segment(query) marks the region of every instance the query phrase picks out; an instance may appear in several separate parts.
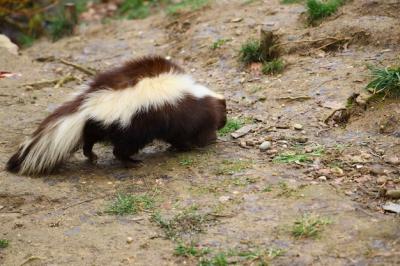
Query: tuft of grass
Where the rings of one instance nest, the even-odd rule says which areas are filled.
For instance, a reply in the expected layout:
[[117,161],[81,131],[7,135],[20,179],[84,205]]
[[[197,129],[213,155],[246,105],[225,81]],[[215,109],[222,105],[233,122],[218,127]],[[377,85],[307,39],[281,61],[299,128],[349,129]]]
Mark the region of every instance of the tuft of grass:
[[196,257],[200,257],[210,253],[210,249],[206,248],[203,249],[195,247],[193,243],[189,244],[191,245],[185,245],[184,243],[180,243],[176,246],[175,251],[175,253],[173,253],[177,256],[189,257],[191,256]]
[[128,195],[119,193],[114,200],[107,209],[106,213],[117,215],[121,215],[134,214],[144,210],[148,210],[154,208],[154,199],[146,195],[138,195],[140,196],[132,195]]
[[277,257],[283,256],[286,252],[286,251],[280,248],[275,248],[273,247],[268,249],[268,253],[267,254],[270,259],[273,259]]
[[400,67],[394,67],[380,68],[369,66],[373,80],[365,88],[370,92],[374,94],[386,96],[400,96]]
[[303,215],[300,219],[296,220],[292,228],[292,235],[297,238],[314,238],[319,236],[319,235],[323,230],[325,225],[331,224],[330,220],[326,218],[321,218],[314,216],[307,215]]
[[215,50],[221,47],[226,43],[232,40],[230,39],[219,39],[214,42],[213,43],[210,47],[212,50]]
[[265,74],[271,74],[273,75],[278,74],[283,72],[285,65],[283,61],[284,60],[277,58],[279,59],[274,59],[270,61],[266,62],[263,63],[262,68],[262,72]]
[[336,12],[339,7],[344,4],[344,0],[328,0],[324,1],[318,0],[307,0],[306,5],[307,6],[308,18],[309,22],[312,24],[319,20],[329,16]]
[[241,46],[239,53],[239,58],[241,62],[247,65],[253,62],[261,62],[263,61],[262,56],[261,46],[259,40],[249,39]]
[[182,0],[178,2],[171,4],[167,7],[167,13],[171,15],[176,15],[180,13],[190,11],[194,11],[199,9],[209,4],[209,0]]
[[218,131],[218,135],[221,136],[225,136],[239,129],[244,125],[244,121],[239,119],[233,118],[228,118],[228,119],[224,127]]
[[0,248],[7,248],[9,245],[9,240],[5,239],[0,239]]

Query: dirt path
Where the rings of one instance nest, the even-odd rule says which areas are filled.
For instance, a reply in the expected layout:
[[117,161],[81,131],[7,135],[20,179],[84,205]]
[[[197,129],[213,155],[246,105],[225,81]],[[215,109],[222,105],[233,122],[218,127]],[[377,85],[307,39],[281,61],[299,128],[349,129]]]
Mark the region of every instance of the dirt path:
[[[1,80],[0,110],[1,132],[0,160],[3,165],[21,140],[32,132],[42,118],[78,86],[90,79],[87,75],[58,62],[60,58],[100,70],[118,64],[132,57],[155,53],[169,56],[180,63],[199,80],[225,95],[228,100],[230,117],[238,117],[254,126],[254,131],[237,140],[225,136],[215,145],[206,149],[181,154],[165,151],[165,144],[155,143],[142,151],[143,166],[130,170],[122,169],[107,146],[95,147],[101,158],[97,166],[86,165],[81,154],[77,154],[55,175],[31,178],[0,172],[0,239],[9,239],[9,247],[0,250],[0,265],[196,265],[203,259],[203,265],[225,265],[223,261],[240,265],[257,265],[263,260],[273,265],[398,265],[400,261],[400,229],[398,216],[383,212],[381,206],[388,200],[379,196],[382,188],[396,188],[399,183],[399,168],[386,160],[400,153],[399,127],[390,122],[400,113],[400,105],[397,101],[380,103],[350,120],[346,128],[326,126],[323,122],[335,108],[345,105],[347,98],[355,92],[360,92],[368,81],[366,64],[394,64],[399,53],[400,31],[396,1],[356,1],[343,7],[339,14],[315,28],[306,28],[302,22],[303,7],[299,5],[282,5],[277,1],[253,1],[249,3],[228,0],[216,2],[203,9],[174,19],[159,15],[137,21],[113,21],[107,25],[83,27],[78,35],[53,43],[43,40],[16,56],[0,51],[0,69],[22,73],[21,78]],[[313,39],[335,35],[353,37],[345,49],[321,50],[309,44],[301,43],[288,47],[284,58],[289,64],[283,75],[271,77],[243,68],[238,62],[236,56],[241,44],[250,37],[258,38],[259,25],[278,30],[283,42]],[[149,196],[156,202],[150,209],[126,216],[114,216],[104,212],[117,192]],[[317,237],[294,237],[294,224],[305,215],[316,218],[317,222],[312,228],[319,231]],[[185,257],[173,254],[180,243],[202,249],[209,248],[209,254]],[[79,79],[61,86],[25,86],[29,83],[63,77],[70,74]],[[311,159],[301,164],[278,162],[277,156],[290,150]],[[266,152],[260,152],[257,145],[264,140],[272,141],[272,148]],[[226,43],[214,50],[209,47],[218,39],[228,39]],[[301,130],[293,129],[294,124],[303,125]],[[390,128],[382,133],[382,124]]]

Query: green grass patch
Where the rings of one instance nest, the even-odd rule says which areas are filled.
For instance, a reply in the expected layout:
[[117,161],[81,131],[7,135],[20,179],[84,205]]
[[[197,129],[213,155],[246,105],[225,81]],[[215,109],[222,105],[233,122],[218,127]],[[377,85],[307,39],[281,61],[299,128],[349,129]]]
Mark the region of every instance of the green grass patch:
[[370,92],[375,95],[381,95],[385,97],[388,96],[400,96],[400,67],[383,68],[379,68],[370,66],[369,68],[371,72],[371,76],[373,80],[365,88]]
[[327,17],[335,13],[340,6],[344,4],[344,0],[328,0],[324,1],[318,0],[307,0],[306,4],[307,8],[308,15],[308,19],[311,24],[313,24],[317,21]]
[[183,12],[189,12],[194,11],[200,9],[209,4],[209,0],[182,0],[178,2],[170,4],[167,8],[167,13],[171,15],[176,15]]
[[319,157],[323,155],[325,153],[325,149],[322,147],[319,148],[310,153],[306,153],[301,151],[288,151],[280,154],[276,156],[273,160],[273,162],[278,163],[299,163],[297,164],[304,163],[308,163],[312,162],[315,157]]
[[119,193],[114,200],[107,209],[106,213],[117,215],[122,215],[135,214],[141,211],[153,209],[155,203],[153,198],[146,195],[130,195]]
[[234,118],[228,118],[228,119],[224,127],[218,131],[218,135],[221,136],[225,136],[241,128],[245,123],[243,120]]
[[150,9],[152,5],[153,5],[158,1],[154,0],[147,1],[141,0],[124,0],[121,4],[118,9],[118,15],[125,18],[130,19],[141,19],[145,18],[150,15]]
[[214,42],[213,43],[210,47],[212,50],[215,50],[221,47],[228,42],[232,40],[233,39],[219,39]]
[[265,74],[270,74],[274,75],[277,74],[282,73],[285,67],[283,60],[278,58],[279,59],[274,59],[270,61],[266,62],[263,63],[262,68],[262,72]]
[[326,225],[331,224],[331,223],[330,219],[325,218],[321,218],[317,216],[303,215],[300,219],[296,220],[292,228],[291,232],[294,237],[299,238],[314,238],[318,237],[323,230]]
[[5,239],[0,239],[0,248],[7,248],[9,245],[9,240]]
[[180,165],[185,166],[189,166],[193,165],[194,161],[194,159],[190,157],[185,157],[187,156],[183,157],[182,157],[179,162]]

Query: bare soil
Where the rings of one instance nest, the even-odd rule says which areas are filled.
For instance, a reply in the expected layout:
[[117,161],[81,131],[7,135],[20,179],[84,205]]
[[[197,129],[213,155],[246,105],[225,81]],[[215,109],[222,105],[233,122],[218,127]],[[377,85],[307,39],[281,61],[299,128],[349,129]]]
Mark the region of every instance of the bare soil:
[[[221,137],[218,143],[205,149],[184,153],[170,152],[163,143],[153,143],[137,156],[145,161],[142,166],[126,170],[114,159],[108,145],[95,146],[100,159],[97,165],[88,165],[79,152],[55,174],[33,178],[15,175],[2,171],[0,175],[0,238],[10,240],[9,247],[0,250],[0,265],[197,265],[199,258],[178,256],[173,253],[178,242],[167,238],[164,231],[151,218],[153,211],[169,218],[195,205],[198,213],[214,218],[203,222],[202,229],[185,232],[181,241],[218,252],[233,250],[283,250],[282,256],[268,256],[267,261],[272,265],[400,265],[400,217],[383,211],[382,206],[386,201],[397,202],[383,197],[385,189],[400,189],[399,166],[387,163],[387,159],[400,154],[399,124],[400,104],[397,100],[378,101],[352,116],[345,125],[327,125],[323,122],[334,110],[344,106],[352,93],[361,93],[370,79],[367,64],[388,66],[398,63],[400,51],[400,7],[397,1],[350,1],[335,15],[313,28],[304,24],[304,7],[300,5],[281,5],[278,0],[245,2],[234,0],[214,2],[205,8],[176,17],[158,14],[143,20],[117,20],[101,25],[80,26],[75,35],[53,43],[42,39],[16,57],[0,50],[0,70],[22,73],[21,78],[1,79],[0,110],[0,161],[3,165],[22,140],[31,133],[42,119],[81,85],[91,79],[87,75],[58,61],[63,59],[99,70],[118,65],[131,58],[154,53],[169,56],[199,80],[225,95],[228,101],[229,116],[242,118],[254,125],[254,130],[242,138]],[[288,63],[284,73],[278,76],[263,75],[256,70],[245,67],[238,62],[237,53],[247,38],[258,38],[259,27],[275,30],[284,46],[284,60]],[[153,195],[157,204],[153,210],[125,216],[115,216],[104,212],[117,192]],[[296,238],[290,233],[294,224],[304,213],[330,219],[317,238]],[[293,150],[309,152],[323,146],[323,154],[313,157],[313,162],[297,164],[278,163],[272,159],[282,152]],[[78,79],[58,87],[28,85],[43,80],[59,79],[70,74]],[[258,260],[227,258],[229,263],[241,265],[257,265]],[[258,148],[259,142],[271,140],[273,152],[261,152]],[[209,47],[219,39],[230,39],[215,51]],[[346,40],[331,43],[329,36]],[[303,130],[294,130],[293,124],[302,124]],[[305,41],[323,39],[319,42]]]

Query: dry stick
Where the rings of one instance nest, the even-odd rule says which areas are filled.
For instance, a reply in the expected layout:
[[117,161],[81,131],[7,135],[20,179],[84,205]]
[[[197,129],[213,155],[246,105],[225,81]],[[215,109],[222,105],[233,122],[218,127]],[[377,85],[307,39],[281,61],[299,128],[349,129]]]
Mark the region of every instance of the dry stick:
[[92,70],[84,66],[77,64],[74,63],[63,59],[60,59],[60,62],[66,65],[71,66],[84,73],[91,76],[95,75],[97,71]]
[[335,42],[346,40],[350,40],[353,38],[349,37],[340,38],[334,37],[327,37],[319,39],[312,40],[314,39],[308,40],[290,41],[291,42],[279,43],[274,46],[282,46],[290,44],[300,43],[304,43],[311,42],[311,43],[318,42],[331,39],[335,40]]
[[59,87],[65,83],[76,79],[76,78],[70,75],[68,75],[61,78],[57,79],[40,81],[38,82],[22,84],[22,86],[40,87],[41,87],[54,84],[61,84],[57,86]]

